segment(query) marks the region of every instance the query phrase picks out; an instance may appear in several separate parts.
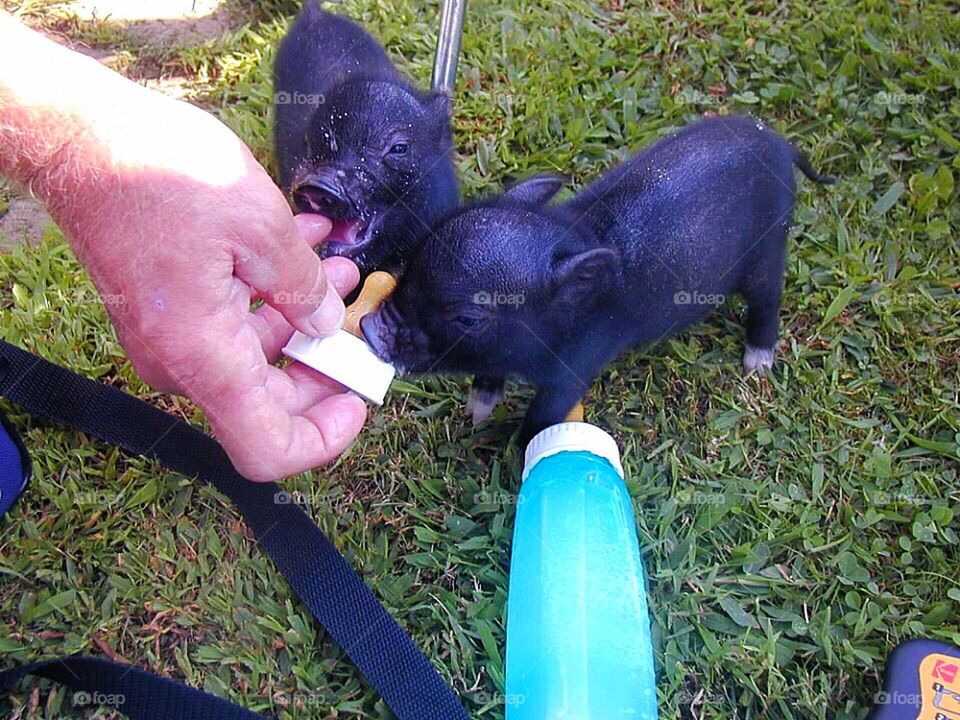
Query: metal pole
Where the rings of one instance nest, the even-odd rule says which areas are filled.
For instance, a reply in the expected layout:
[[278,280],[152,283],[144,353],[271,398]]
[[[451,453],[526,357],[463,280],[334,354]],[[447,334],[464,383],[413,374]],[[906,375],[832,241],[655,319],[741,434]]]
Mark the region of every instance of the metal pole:
[[461,41],[466,4],[466,0],[442,0],[441,25],[437,45],[432,81],[433,90],[452,96],[455,86],[458,60],[461,46]]

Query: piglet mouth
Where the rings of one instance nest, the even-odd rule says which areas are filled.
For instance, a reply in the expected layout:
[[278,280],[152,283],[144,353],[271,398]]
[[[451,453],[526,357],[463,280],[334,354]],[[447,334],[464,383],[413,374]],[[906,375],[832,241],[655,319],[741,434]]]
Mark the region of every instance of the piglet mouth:
[[360,324],[362,334],[369,347],[380,359],[393,365],[400,375],[417,375],[429,372],[436,366],[435,357],[426,347],[426,336],[419,330],[405,324],[395,305],[391,300],[387,300],[377,311],[362,318]]
[[332,228],[320,251],[323,256],[338,255],[351,256],[359,253],[373,238],[377,216],[366,217],[360,208],[340,189],[313,179],[296,186],[293,191],[293,200],[298,212],[323,215],[331,220]]
[[358,249],[368,242],[370,233],[367,232],[370,226],[367,221],[357,218],[332,218],[332,229],[325,241],[326,246],[331,249],[339,248],[348,251],[352,249]]

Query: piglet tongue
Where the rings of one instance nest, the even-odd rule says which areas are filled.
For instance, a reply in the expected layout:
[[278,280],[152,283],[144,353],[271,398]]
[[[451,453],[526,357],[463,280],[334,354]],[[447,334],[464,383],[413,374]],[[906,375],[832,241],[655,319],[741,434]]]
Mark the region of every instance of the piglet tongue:
[[361,233],[364,227],[361,221],[354,219],[337,219],[333,221],[333,225],[327,241],[348,245],[356,244],[358,237]]

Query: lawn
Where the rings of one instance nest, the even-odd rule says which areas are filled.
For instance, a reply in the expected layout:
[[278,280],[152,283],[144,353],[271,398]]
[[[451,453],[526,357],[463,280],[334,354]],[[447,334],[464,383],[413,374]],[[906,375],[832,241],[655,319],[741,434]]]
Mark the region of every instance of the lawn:
[[[863,719],[877,689],[887,655],[900,640],[922,636],[960,645],[960,257],[955,179],[960,173],[960,18],[951,2],[643,2],[567,0],[470,0],[455,106],[455,130],[463,188],[468,196],[491,191],[506,179],[548,170],[567,173],[576,187],[667,131],[707,113],[753,113],[779,129],[840,183],[822,188],[802,180],[787,267],[778,365],[767,379],[741,377],[742,305],[731,302],[700,327],[611,365],[590,391],[587,418],[614,432],[622,448],[648,576],[663,719]],[[16,510],[0,523],[0,665],[77,651],[117,657],[282,718],[389,718],[389,712],[298,604],[224,498],[181,477],[6,406],[33,450],[37,477]],[[490,420],[473,429],[465,410],[466,381],[434,376],[400,381],[356,444],[335,466],[290,480],[308,510],[447,677],[476,718],[503,718],[505,615],[511,531],[520,470],[515,434],[530,392],[515,386]],[[54,229],[43,244],[0,256],[0,336],[202,424],[201,415],[185,401],[154,394],[135,377],[85,275]],[[270,63],[294,3],[273,1],[250,14],[247,25],[205,45],[156,51],[132,45],[123,50],[124,69],[184,75],[191,99],[220,115],[269,163]],[[422,86],[429,81],[438,6],[405,0],[349,0],[341,10],[364,23]],[[11,718],[84,717],[65,691],[38,684],[25,688],[0,710]],[[102,24],[61,23],[65,31],[92,44],[117,40]]]

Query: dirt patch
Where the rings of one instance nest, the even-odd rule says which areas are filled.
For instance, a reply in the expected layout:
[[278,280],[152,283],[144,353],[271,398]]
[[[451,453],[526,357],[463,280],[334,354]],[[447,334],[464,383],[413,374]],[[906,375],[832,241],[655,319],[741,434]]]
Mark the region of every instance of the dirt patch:
[[[98,58],[122,50],[136,55],[198,45],[216,39],[252,20],[257,6],[244,0],[79,0],[69,1],[41,0],[52,3],[47,11],[44,5],[17,14],[23,22],[72,48]],[[16,3],[11,0],[0,0],[0,9],[16,11]]]
[[39,243],[53,221],[47,213],[41,202],[31,198],[17,198],[11,200],[7,209],[0,217],[0,251],[7,252],[16,245],[24,243],[33,244]]
[[209,16],[192,20],[139,22],[127,26],[127,31],[134,39],[148,47],[161,47],[194,45],[218,38],[242,24],[242,17],[226,9],[222,9]]
[[244,18],[234,5],[223,0],[80,0],[71,6],[79,19],[103,23],[119,28],[137,44],[150,48],[160,48],[199,44],[219,37],[243,23]]

